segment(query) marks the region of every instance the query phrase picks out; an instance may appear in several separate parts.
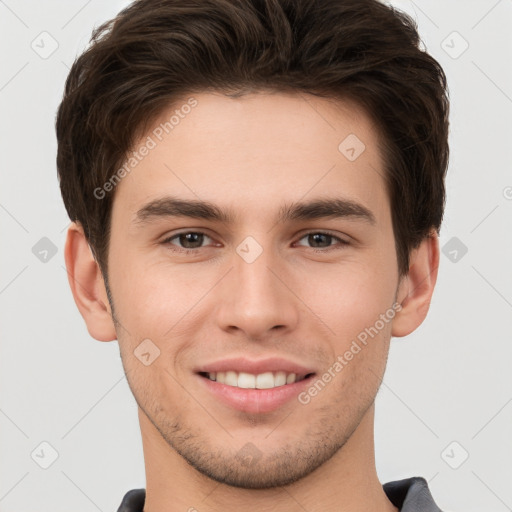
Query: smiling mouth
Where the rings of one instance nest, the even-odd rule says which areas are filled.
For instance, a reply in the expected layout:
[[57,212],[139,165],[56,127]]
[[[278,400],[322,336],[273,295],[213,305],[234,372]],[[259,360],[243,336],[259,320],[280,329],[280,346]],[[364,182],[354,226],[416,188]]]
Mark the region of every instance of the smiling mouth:
[[250,373],[230,371],[224,372],[200,372],[199,375],[210,380],[229,386],[246,389],[271,389],[285,386],[299,382],[314,375],[312,372],[304,375],[299,375],[282,371],[272,372],[266,372],[255,375]]

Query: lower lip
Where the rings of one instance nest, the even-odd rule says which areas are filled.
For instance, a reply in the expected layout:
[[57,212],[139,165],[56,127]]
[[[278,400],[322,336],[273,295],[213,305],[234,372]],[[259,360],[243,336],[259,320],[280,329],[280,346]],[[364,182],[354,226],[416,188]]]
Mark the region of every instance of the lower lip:
[[208,390],[224,403],[233,408],[248,413],[266,413],[274,411],[278,409],[298,396],[301,391],[309,385],[313,376],[310,376],[292,384],[288,384],[269,389],[248,389],[229,386],[209,379],[209,378],[198,375]]

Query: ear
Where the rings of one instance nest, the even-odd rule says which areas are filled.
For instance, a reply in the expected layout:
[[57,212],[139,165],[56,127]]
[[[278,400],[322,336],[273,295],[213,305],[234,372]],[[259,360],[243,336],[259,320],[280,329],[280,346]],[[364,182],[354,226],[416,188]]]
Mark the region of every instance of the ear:
[[392,326],[392,336],[397,337],[406,336],[415,330],[423,321],[427,315],[437,278],[439,262],[439,240],[436,232],[434,231],[420,243],[419,247],[411,251],[409,272],[401,278],[397,294],[397,302],[401,304],[402,309],[396,313]]
[[78,223],[72,223],[68,230],[65,248],[65,259],[70,287],[76,304],[86,323],[89,334],[98,341],[111,341],[117,338],[111,311],[102,274],[99,266],[93,255],[82,228]]

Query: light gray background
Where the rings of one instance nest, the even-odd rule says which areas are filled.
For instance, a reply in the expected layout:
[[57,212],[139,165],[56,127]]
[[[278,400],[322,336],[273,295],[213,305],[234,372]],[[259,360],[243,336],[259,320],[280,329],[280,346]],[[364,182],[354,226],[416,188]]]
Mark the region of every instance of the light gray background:
[[[2,232],[0,303],[2,341],[0,363],[0,512],[115,511],[127,489],[145,486],[141,441],[135,404],[122,371],[117,342],[99,343],[90,337],[72,299],[64,267],[63,250],[68,221],[59,192],[55,164],[54,118],[70,64],[87,45],[92,28],[116,14],[128,2],[0,0],[0,33],[2,64],[0,68],[0,157],[1,161],[0,218]],[[425,476],[438,503],[445,511],[475,512],[512,511],[512,379],[511,375],[512,287],[512,77],[512,0],[434,1],[392,1],[416,18],[426,49],[440,61],[448,76],[451,99],[451,156],[448,180],[448,202],[441,240],[446,252],[442,257],[439,279],[428,319],[413,336],[393,340],[386,375],[377,398],[376,451],[379,476],[382,482],[418,475]],[[56,255],[49,253],[45,263],[38,243],[44,236],[56,246]],[[51,462],[52,450],[41,442],[48,442],[59,456],[47,470],[39,466]],[[45,31],[59,44],[53,54],[40,56],[55,45]],[[464,256],[461,243],[469,249]]]

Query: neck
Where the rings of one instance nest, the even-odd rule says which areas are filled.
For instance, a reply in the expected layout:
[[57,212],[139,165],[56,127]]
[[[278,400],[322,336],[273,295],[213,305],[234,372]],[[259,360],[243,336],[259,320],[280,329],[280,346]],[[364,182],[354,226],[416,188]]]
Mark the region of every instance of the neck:
[[247,503],[251,503],[251,509],[263,512],[316,512],[368,512],[378,510],[382,512],[398,512],[386,496],[378,479],[375,466],[373,426],[374,422],[374,405],[372,405],[357,428],[341,449],[329,460],[310,474],[295,483],[283,487],[259,490],[235,488],[214,481],[198,472],[168,445],[143,412],[139,409],[146,473],[146,497],[144,512],[212,512],[216,511],[231,512],[247,509]]

